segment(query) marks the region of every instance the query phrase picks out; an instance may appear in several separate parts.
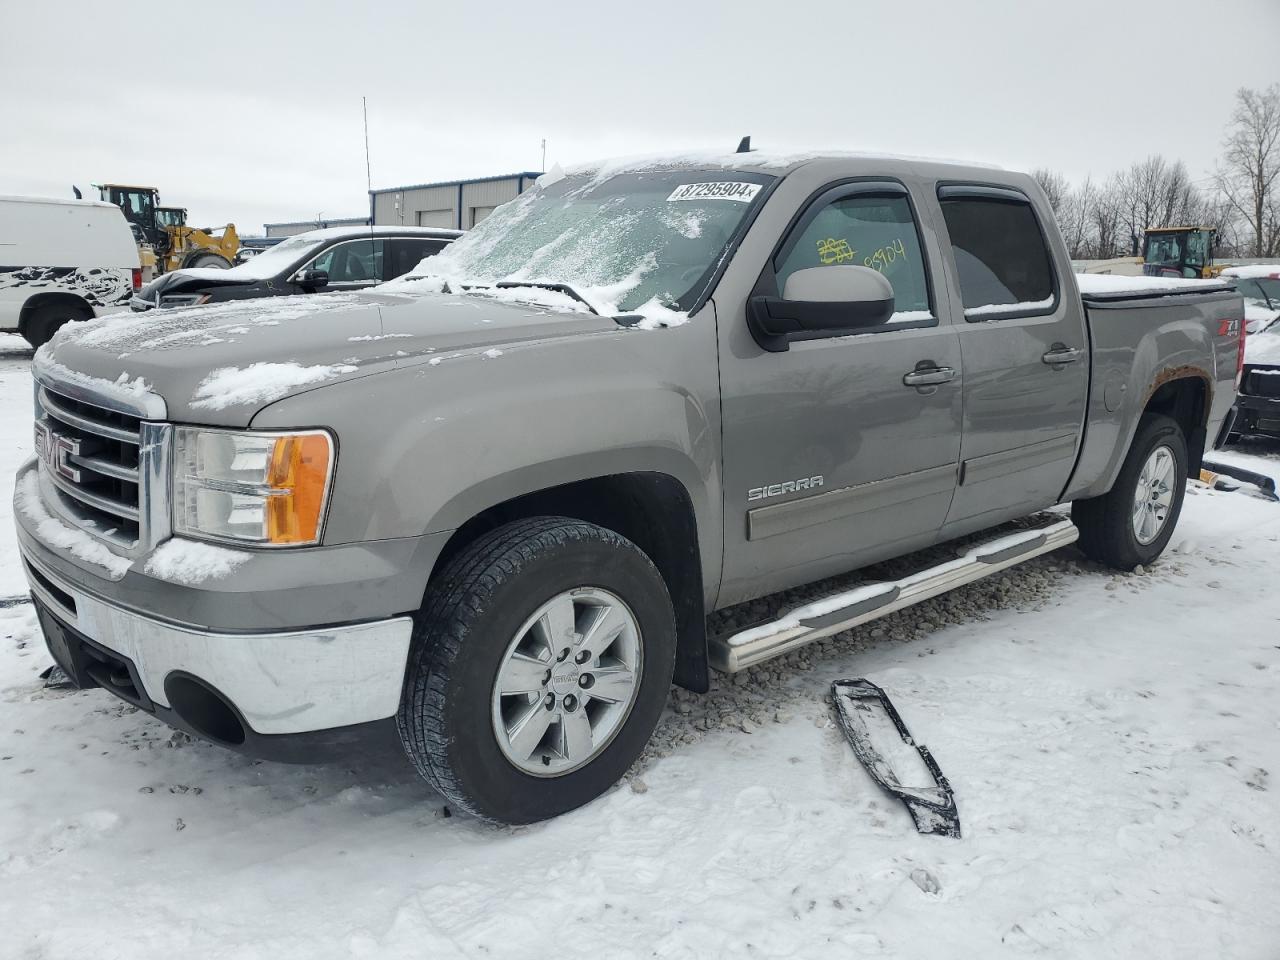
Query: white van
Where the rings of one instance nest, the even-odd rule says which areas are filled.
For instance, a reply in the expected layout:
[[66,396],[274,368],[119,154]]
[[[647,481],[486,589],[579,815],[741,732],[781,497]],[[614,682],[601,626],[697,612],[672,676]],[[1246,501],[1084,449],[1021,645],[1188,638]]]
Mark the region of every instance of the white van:
[[87,319],[128,307],[128,300],[141,285],[141,272],[137,245],[122,211],[112,204],[94,201],[0,196],[0,331],[18,332],[34,346],[43,345],[64,322]]

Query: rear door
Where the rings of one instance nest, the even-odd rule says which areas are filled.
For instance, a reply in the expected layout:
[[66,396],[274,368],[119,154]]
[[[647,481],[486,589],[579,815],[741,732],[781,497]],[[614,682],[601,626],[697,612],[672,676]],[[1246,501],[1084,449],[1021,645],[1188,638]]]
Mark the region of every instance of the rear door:
[[859,334],[793,340],[785,352],[764,351],[748,334],[743,302],[716,304],[721,335],[725,548],[721,603],[727,604],[853,568],[934,541],[953,495],[960,443],[961,366],[958,339],[949,319],[947,297],[934,297],[933,236],[922,229],[914,201],[903,183],[885,178],[818,185],[764,267],[750,295],[777,296],[794,271],[843,263],[877,268],[893,284],[896,310],[893,320]]
[[1082,305],[1060,281],[1044,224],[1028,196],[1015,189],[971,184],[941,184],[937,191],[943,230],[950,239],[952,294],[964,367],[964,422],[959,481],[943,537],[959,535],[1056,503],[1067,482],[1082,435],[1088,387],[1089,353]]

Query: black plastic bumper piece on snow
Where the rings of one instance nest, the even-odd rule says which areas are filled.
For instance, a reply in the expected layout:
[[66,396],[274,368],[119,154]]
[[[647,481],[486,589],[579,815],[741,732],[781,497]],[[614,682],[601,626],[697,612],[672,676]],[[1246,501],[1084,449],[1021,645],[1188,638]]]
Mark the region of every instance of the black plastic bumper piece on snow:
[[1276,482],[1272,477],[1236,466],[1213,461],[1206,460],[1201,463],[1205,469],[1255,485],[1270,499],[1274,501],[1280,501]]
[[[870,775],[883,789],[897,797],[905,804],[919,832],[961,838],[961,831],[958,813],[951,786],[926,747],[916,743],[883,689],[866,679],[847,679],[832,682],[832,695],[840,724],[856,755]],[[935,782],[934,787],[905,787],[892,764],[876,746],[866,718],[878,709],[889,718],[904,743],[915,750]]]

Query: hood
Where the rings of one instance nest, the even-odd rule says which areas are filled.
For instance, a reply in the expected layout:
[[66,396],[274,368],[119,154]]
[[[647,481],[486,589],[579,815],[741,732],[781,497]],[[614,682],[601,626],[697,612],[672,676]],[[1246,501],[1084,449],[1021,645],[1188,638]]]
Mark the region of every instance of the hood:
[[171,294],[196,291],[217,286],[249,285],[261,281],[257,278],[236,273],[234,269],[196,268],[188,268],[165,273],[145,285],[139,292],[140,299],[155,301],[160,294]]
[[368,292],[245,300],[205,306],[112,315],[66,326],[36,354],[35,368],[58,381],[73,381],[109,392],[155,393],[164,398],[168,420],[231,427],[246,427],[260,409],[284,397],[404,365],[427,364],[441,357],[490,350],[506,345],[618,330],[613,320],[574,310],[490,300],[481,296]]
[[1261,332],[1249,335],[1246,340],[1244,363],[1249,366],[1280,366],[1280,330],[1274,325]]

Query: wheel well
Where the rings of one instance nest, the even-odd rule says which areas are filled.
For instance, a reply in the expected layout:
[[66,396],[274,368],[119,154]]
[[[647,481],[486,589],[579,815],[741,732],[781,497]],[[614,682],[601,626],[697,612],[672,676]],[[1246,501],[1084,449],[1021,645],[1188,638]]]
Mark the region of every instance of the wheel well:
[[677,652],[674,680],[678,685],[702,693],[709,688],[703,590],[695,514],[688,493],[680,482],[665,474],[645,472],[606,476],[575,482],[526,494],[489,508],[460,526],[447,542],[433,568],[432,576],[463,548],[488,531],[509,522],[533,516],[566,516],[610,529],[632,541],[651,558],[664,580],[674,607],[677,632]]
[[1180,426],[1185,437],[1188,453],[1188,478],[1199,477],[1206,440],[1206,428],[1208,409],[1208,389],[1202,376],[1197,373],[1187,373],[1161,383],[1149,397],[1144,412],[1157,413],[1170,417]]
[[19,315],[19,332],[25,336],[28,322],[36,312],[46,307],[61,305],[74,309],[92,316],[94,311],[87,301],[76,295],[63,292],[38,293],[31,297],[24,303]]

